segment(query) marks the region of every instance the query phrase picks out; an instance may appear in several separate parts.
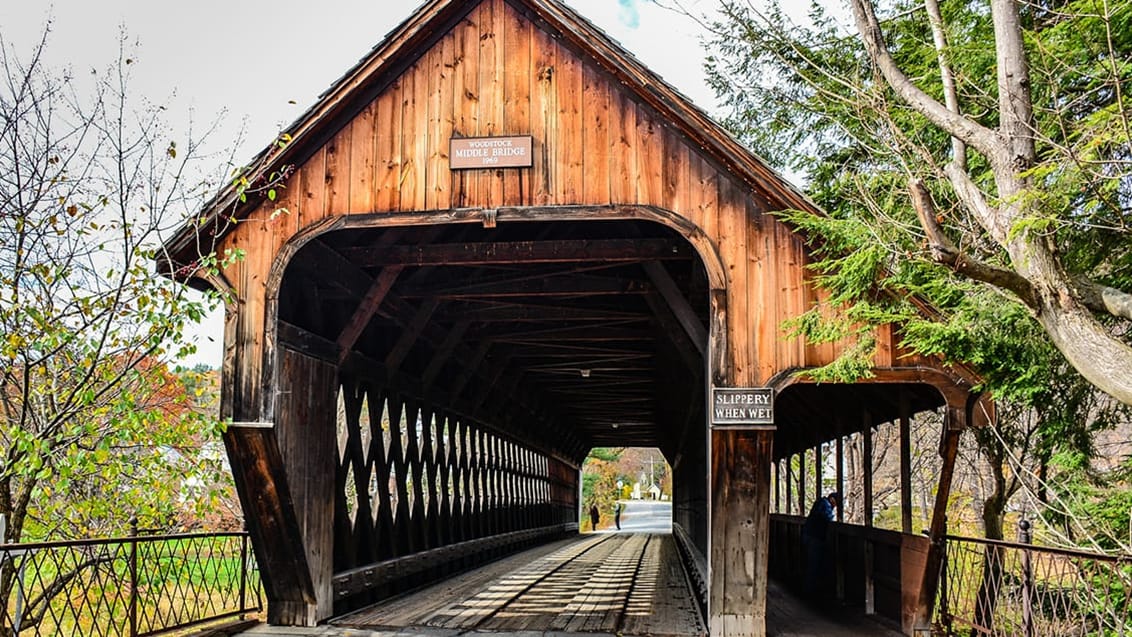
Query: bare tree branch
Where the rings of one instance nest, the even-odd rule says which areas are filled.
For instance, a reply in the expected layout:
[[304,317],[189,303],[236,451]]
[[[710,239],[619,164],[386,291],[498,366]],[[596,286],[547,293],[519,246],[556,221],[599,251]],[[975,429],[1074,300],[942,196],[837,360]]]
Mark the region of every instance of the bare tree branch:
[[1029,307],[1035,307],[1036,301],[1033,288],[1029,281],[1012,270],[993,266],[968,256],[951,241],[937,220],[935,208],[928,191],[921,180],[913,179],[909,185],[912,201],[923,229],[927,235],[933,260],[949,267],[958,273],[973,279],[1012,291]]
[[937,126],[989,156],[996,150],[997,137],[994,131],[950,110],[919,88],[907,77],[888,51],[880,26],[871,3],[867,0],[851,0],[855,22],[870,60],[875,64],[891,87],[905,101]]

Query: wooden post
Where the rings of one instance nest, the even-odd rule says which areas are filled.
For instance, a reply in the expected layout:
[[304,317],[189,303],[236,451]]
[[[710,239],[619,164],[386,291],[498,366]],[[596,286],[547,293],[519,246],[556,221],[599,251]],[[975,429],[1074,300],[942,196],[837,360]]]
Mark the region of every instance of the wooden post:
[[799,455],[798,464],[799,469],[798,476],[799,490],[798,488],[799,502],[799,515],[806,515],[808,512],[809,500],[806,485],[806,454],[804,449]]
[[774,462],[774,513],[781,513],[781,460]]
[[765,636],[768,550],[769,546],[769,492],[773,431],[728,430],[712,429],[711,560],[709,622],[711,635],[729,636]]
[[[863,524],[868,530],[873,524],[873,479],[872,418],[870,412],[863,410],[862,435],[863,503],[864,515]],[[866,530],[864,546],[865,606],[865,613],[870,615],[875,613],[874,553],[871,537]]]
[[843,522],[844,518],[844,503],[845,495],[844,472],[844,439],[840,435],[836,440],[835,452],[836,456],[836,490],[841,496],[841,501],[836,511],[836,518],[838,522]]
[[790,515],[794,514],[794,456],[783,457],[781,462],[786,463],[786,513]]
[[919,600],[913,625],[918,629],[929,627],[937,590],[944,552],[944,546],[947,521],[946,516],[954,470],[961,434],[967,423],[967,406],[949,404],[940,451],[942,463],[929,534],[931,543],[925,563],[924,571]]
[[283,346],[280,357],[276,434],[302,541],[315,600],[305,610],[303,625],[312,625],[333,615],[334,499],[337,444],[335,432],[337,406],[336,399],[338,373],[335,365],[298,353]]
[[298,519],[292,501],[274,429],[267,427],[247,427],[236,424],[228,427],[223,436],[233,474],[251,536],[268,601],[267,618],[270,624],[299,625],[314,621],[307,612],[317,601],[304,548]]
[[906,534],[913,534],[911,467],[910,407],[906,391],[900,390],[900,397],[899,433],[900,437],[900,483],[902,532]]
[[[835,490],[840,496],[838,505],[835,511],[836,521],[840,523],[844,521],[845,497],[844,472],[844,442],[843,437],[839,435],[835,442]],[[845,536],[838,532],[835,536],[835,554],[839,557],[835,561],[835,588],[836,600],[845,601],[845,566],[847,558],[843,548]]]
[[823,486],[823,447],[820,442],[814,449],[814,472],[815,478],[814,495],[815,499],[821,497],[825,492]]

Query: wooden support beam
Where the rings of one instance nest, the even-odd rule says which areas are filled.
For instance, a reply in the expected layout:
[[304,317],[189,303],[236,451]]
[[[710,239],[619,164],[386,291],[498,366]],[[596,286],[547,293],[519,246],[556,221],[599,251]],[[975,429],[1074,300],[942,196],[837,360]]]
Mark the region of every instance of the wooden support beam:
[[794,481],[793,477],[792,460],[792,456],[788,456],[783,459],[785,464],[785,487],[786,507],[785,512],[788,514],[794,514],[794,498],[793,485]]
[[807,515],[808,509],[811,503],[808,497],[806,475],[807,471],[806,462],[806,453],[804,449],[799,453],[798,466],[799,467],[798,476],[799,515]]
[[412,286],[398,292],[404,298],[434,297],[444,299],[472,299],[521,297],[528,298],[577,297],[643,294],[652,289],[649,285],[636,279],[607,276],[576,275],[567,277],[560,276],[518,277],[514,280],[503,280],[489,283],[433,288],[426,286]]
[[781,469],[782,461],[779,460],[774,462],[774,472],[773,476],[774,484],[774,506],[773,511],[777,514],[782,512],[781,504],[782,505],[781,499],[782,493]]
[[457,322],[445,338],[440,347],[429,362],[428,366],[422,376],[422,384],[426,389],[432,386],[437,376],[451,357],[456,348],[461,342],[471,323],[467,319]]
[[[509,323],[529,323],[575,321],[592,321],[606,324],[619,321],[648,321],[648,315],[643,313],[603,307],[584,307],[537,303],[521,300],[513,301],[505,299],[477,300],[472,303],[452,304],[451,307],[459,310],[455,318],[468,319],[478,323],[504,322]],[[447,308],[441,318],[453,318]]]
[[845,495],[844,472],[844,437],[839,435],[836,441],[836,490],[841,496],[841,500],[836,510],[836,518],[838,522],[844,522],[844,505]]
[[274,427],[246,427],[231,425],[224,432],[223,437],[234,479],[258,560],[268,601],[268,621],[275,624],[314,625],[314,610],[317,600],[304,547],[300,524],[290,497],[286,474]]
[[[317,602],[308,620],[321,621],[333,615],[331,580],[333,574],[334,516],[334,478],[337,465],[336,422],[338,380],[337,365],[284,347],[281,351],[281,363],[277,377],[279,391],[275,431],[304,545],[313,588]],[[363,514],[369,516],[367,506]]]
[[767,593],[767,569],[769,542],[769,490],[773,431],[712,430],[711,435],[711,516],[710,520],[711,548],[710,624],[714,634],[733,635],[765,635]]
[[971,406],[977,401],[977,397],[971,396],[962,403],[949,402],[940,448],[942,463],[929,533],[931,543],[925,563],[923,578],[913,626],[918,627],[930,627],[938,587],[940,571],[944,557],[944,537],[947,533],[947,510],[961,435],[969,423]]
[[391,289],[402,269],[399,265],[382,269],[380,274],[374,279],[349,320],[336,340],[340,350],[340,363],[344,362],[349,355],[361,334],[364,330]]
[[398,340],[388,353],[385,359],[385,366],[390,373],[395,373],[418,339],[433,314],[440,304],[438,299],[425,299],[420,306],[410,321],[407,329],[402,332]]
[[337,364],[340,359],[340,351],[337,343],[280,319],[278,323],[278,338],[279,342],[289,348],[302,353],[310,357]]
[[553,263],[591,262],[612,263],[648,260],[687,259],[692,255],[686,243],[665,239],[578,239],[570,240],[515,241],[505,242],[476,242],[426,245],[395,245],[377,251],[367,246],[342,250],[344,256],[363,268],[395,266],[442,266],[519,264],[526,265]]
[[646,261],[641,264],[647,276],[663,298],[701,356],[705,353],[708,341],[708,331],[675,282],[665,267],[661,263],[654,261]]
[[901,388],[900,393],[899,436],[901,513],[902,527],[902,532],[908,534],[913,533],[911,460],[911,440],[910,423],[911,417],[908,397],[905,391]]
[[647,294],[645,298],[662,332],[669,337],[687,368],[694,373],[697,379],[702,377],[705,360],[702,348],[698,348],[695,344],[692,337],[688,336],[669,306],[659,294]]
[[823,476],[823,448],[820,442],[814,449],[815,499],[822,497],[825,492],[822,478]]
[[872,527],[874,511],[873,492],[873,444],[872,431],[873,425],[871,415],[867,410],[862,413],[861,449],[863,501],[863,516],[862,525],[866,527]]
[[[874,507],[873,498],[873,462],[872,415],[866,410],[862,410],[862,429],[863,503],[864,515],[863,526],[869,528],[873,526]],[[875,614],[874,548],[871,540],[866,536],[864,547],[864,610],[867,615]]]
[[654,337],[646,330],[605,326],[599,331],[590,326],[571,326],[521,331],[511,330],[493,335],[482,335],[496,342],[535,345],[551,345],[577,341],[581,341],[597,343],[616,342],[652,341]]

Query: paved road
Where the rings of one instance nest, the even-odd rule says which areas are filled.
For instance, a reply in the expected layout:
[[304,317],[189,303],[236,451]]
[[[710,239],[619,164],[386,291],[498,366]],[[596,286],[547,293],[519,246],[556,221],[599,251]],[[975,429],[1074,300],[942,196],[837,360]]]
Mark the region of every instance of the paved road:
[[621,520],[621,532],[664,533],[671,533],[672,505],[670,501],[626,500],[621,502],[623,509]]

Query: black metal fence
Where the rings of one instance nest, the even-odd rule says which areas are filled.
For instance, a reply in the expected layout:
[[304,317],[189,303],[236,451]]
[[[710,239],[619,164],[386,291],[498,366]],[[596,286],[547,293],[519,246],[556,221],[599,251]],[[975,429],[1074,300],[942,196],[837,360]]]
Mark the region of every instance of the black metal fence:
[[0,545],[0,635],[40,636],[77,635],[101,637],[152,635],[258,611],[262,607],[259,576],[246,532],[152,536],[26,544]]
[[944,635],[990,635],[1006,637],[1065,636],[1132,636],[1132,556],[1118,556],[1034,546],[1030,542],[1030,525],[1024,521],[1020,524],[1019,543],[947,536],[935,619],[936,633]]

